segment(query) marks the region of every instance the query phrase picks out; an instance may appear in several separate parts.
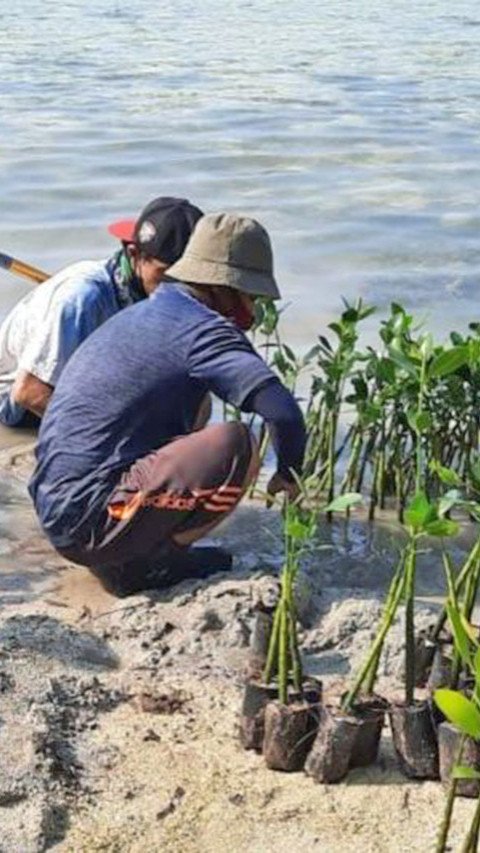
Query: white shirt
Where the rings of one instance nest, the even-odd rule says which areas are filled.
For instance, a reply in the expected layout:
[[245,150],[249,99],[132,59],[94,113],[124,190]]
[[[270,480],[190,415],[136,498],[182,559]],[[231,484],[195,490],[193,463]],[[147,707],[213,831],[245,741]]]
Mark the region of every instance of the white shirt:
[[9,393],[19,370],[26,370],[45,383],[55,386],[62,370],[71,354],[90,333],[120,309],[116,288],[112,278],[109,262],[104,260],[100,262],[86,261],[71,265],[43,283],[39,284],[14,307],[0,327],[0,397]]

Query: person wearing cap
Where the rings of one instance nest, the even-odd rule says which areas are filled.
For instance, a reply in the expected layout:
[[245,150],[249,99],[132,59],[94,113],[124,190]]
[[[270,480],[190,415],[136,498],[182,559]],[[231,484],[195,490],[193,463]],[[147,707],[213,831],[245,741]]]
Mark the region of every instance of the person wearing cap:
[[123,247],[105,262],[81,262],[70,266],[37,287],[15,306],[0,328],[0,423],[9,426],[36,425],[43,414],[62,371],[71,355],[91,332],[120,310],[146,297],[162,281],[169,266],[179,258],[196,223],[203,213],[185,199],[158,197],[145,207],[137,220],[125,220],[111,224],[109,232],[121,241]]
[[198,223],[181,258],[169,270],[169,280],[153,293],[148,306],[141,302],[121,312],[101,326],[71,358],[60,379],[41,426],[36,453],[37,463],[29,487],[42,528],[58,551],[69,560],[89,567],[107,588],[119,595],[169,585],[189,576],[204,577],[214,571],[231,568],[231,556],[222,549],[192,546],[235,509],[258,469],[259,457],[254,437],[243,422],[215,423],[193,432],[202,399],[210,392],[245,411],[258,414],[267,423],[277,457],[277,469],[267,485],[271,495],[283,491],[293,498],[297,493],[296,476],[301,470],[305,444],[305,428],[299,405],[244,335],[253,322],[255,297],[280,298],[274,275],[270,239],[264,228],[253,219],[233,214],[205,215]]

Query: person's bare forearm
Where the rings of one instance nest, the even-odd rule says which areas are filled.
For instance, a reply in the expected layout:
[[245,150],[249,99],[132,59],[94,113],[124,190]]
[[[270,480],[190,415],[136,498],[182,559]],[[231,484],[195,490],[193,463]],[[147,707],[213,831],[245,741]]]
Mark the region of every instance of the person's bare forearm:
[[13,401],[41,418],[44,413],[53,391],[52,386],[40,380],[32,374],[26,371],[21,371],[15,381],[12,390]]

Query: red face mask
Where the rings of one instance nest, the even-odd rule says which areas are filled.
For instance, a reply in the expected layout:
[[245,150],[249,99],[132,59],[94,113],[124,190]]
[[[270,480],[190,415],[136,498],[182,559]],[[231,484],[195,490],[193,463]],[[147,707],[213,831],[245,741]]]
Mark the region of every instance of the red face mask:
[[243,331],[248,331],[252,326],[254,322],[254,312],[241,303],[235,310],[232,318],[239,329]]
[[242,299],[240,296],[235,299],[235,303],[229,312],[228,317],[234,322],[237,327],[243,331],[248,331],[252,326],[255,319],[253,301],[245,299]]
[[218,288],[215,294],[212,307],[243,331],[248,331],[254,323],[255,319],[253,300],[247,296],[229,291],[227,301],[224,288]]

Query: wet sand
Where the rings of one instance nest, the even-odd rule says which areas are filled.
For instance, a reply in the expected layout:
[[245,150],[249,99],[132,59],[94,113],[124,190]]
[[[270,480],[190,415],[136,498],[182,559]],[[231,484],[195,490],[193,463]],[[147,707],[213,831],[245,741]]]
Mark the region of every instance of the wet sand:
[[[439,783],[410,783],[397,771],[387,730],[378,766],[353,772],[337,786],[318,785],[302,774],[282,774],[266,770],[261,757],[240,748],[236,728],[255,602],[273,598],[282,559],[277,514],[252,505],[241,508],[220,533],[235,555],[235,572],[202,582],[185,582],[167,592],[121,600],[107,594],[86,570],[66,564],[52,551],[38,529],[25,487],[29,455],[17,449],[2,478],[0,580],[0,850],[33,853],[54,848],[60,851],[156,851],[200,853],[230,849],[236,853],[335,851],[433,851],[436,830],[445,799]],[[342,522],[322,532],[319,548],[310,558],[298,593],[306,667],[321,676],[331,691],[341,689],[362,658],[379,616],[381,597],[393,567],[392,541],[397,539],[390,521],[372,528],[355,519],[347,530]],[[380,690],[392,692],[401,689],[403,632],[401,620],[390,633],[380,672]],[[425,554],[419,584],[428,601],[417,606],[418,626],[429,624],[442,583],[436,558]],[[463,799],[456,807],[451,850],[458,850],[474,805]]]

